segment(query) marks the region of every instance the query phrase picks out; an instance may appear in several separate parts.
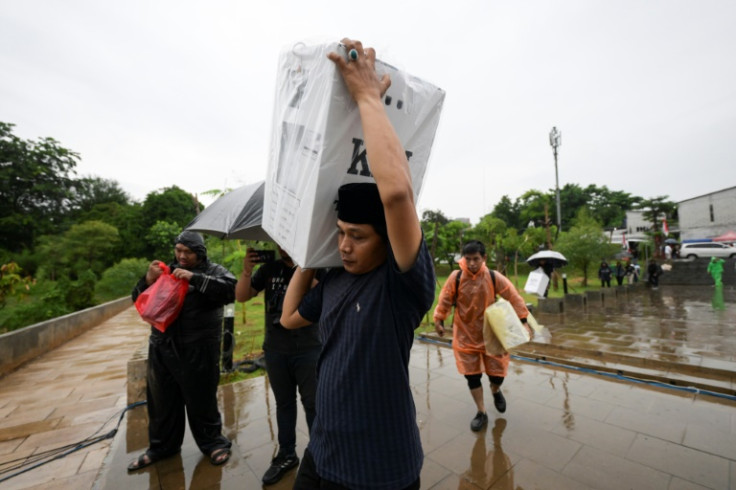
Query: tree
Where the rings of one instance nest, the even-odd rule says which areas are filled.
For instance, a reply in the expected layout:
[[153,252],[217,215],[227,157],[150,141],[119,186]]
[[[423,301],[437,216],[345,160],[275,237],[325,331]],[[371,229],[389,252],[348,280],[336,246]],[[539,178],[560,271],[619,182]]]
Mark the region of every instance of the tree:
[[465,234],[465,242],[472,239],[478,240],[486,244],[487,254],[496,265],[496,268],[503,272],[505,271],[505,263],[506,251],[503,246],[501,239],[508,227],[504,221],[495,217],[491,213],[482,217],[479,223]]
[[654,243],[655,254],[659,255],[662,244],[664,238],[659,225],[658,220],[660,216],[670,216],[674,214],[677,207],[676,203],[667,200],[668,196],[659,196],[654,198],[641,200],[638,204],[638,208],[643,210],[642,214],[644,218],[652,223],[651,233]]
[[130,204],[130,198],[120,186],[117,181],[105,179],[99,177],[87,176],[75,181],[71,190],[72,192],[70,205],[75,215],[92,212],[96,205],[109,205],[113,203],[117,204],[121,206],[126,206]]
[[173,256],[174,244],[177,237],[181,231],[181,227],[178,224],[161,221],[159,221],[151,227],[146,235],[145,240],[153,254],[149,257],[153,259],[161,260],[167,263]]
[[421,224],[425,237],[430,237],[430,252],[433,262],[436,260],[437,248],[439,237],[439,231],[440,227],[446,225],[450,220],[440,211],[427,210],[423,212]]
[[575,219],[575,225],[567,232],[563,232],[556,244],[556,248],[566,257],[571,265],[581,270],[583,274],[583,287],[587,286],[588,271],[591,265],[612,254],[618,249],[618,245],[609,243],[599,223],[592,218],[584,206],[579,211]]
[[18,251],[32,246],[36,237],[45,234],[54,234],[60,232],[63,225],[63,218],[69,209],[73,185],[73,175],[80,155],[60,146],[58,142],[51,138],[42,138],[37,141],[23,140],[12,133],[14,124],[0,122],[0,247],[13,251]]
[[101,278],[95,285],[95,298],[99,301],[103,302],[110,301],[125,296],[129,296],[134,286],[141,277],[146,273],[149,263],[148,259],[135,259],[125,258],[104,271]]
[[527,223],[522,222],[518,202],[513,203],[507,195],[504,195],[498,203],[494,207],[491,213],[492,216],[501,220],[509,227],[516,228],[520,233],[527,225]]
[[68,267],[72,278],[80,278],[84,272],[90,271],[99,277],[105,269],[114,263],[116,258],[112,253],[118,245],[119,237],[117,229],[109,224],[98,221],[90,221],[72,226],[63,236],[61,241],[58,245]]
[[148,194],[144,200],[141,218],[146,229],[148,229],[159,221],[169,222],[177,225],[182,228],[188,224],[197,214],[196,200],[193,196],[176,186],[173,186],[159,191],[155,191]]

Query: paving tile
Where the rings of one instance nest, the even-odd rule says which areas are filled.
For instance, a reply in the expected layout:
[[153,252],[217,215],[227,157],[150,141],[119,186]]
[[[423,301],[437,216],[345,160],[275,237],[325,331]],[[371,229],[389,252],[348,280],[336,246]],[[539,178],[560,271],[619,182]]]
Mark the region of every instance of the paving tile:
[[574,480],[579,481],[591,488],[606,490],[619,490],[623,488],[655,490],[662,490],[667,489],[671,478],[669,474],[653,469],[649,467],[592,447],[584,446],[565,467],[562,474]]
[[563,436],[587,446],[607,451],[613,454],[624,458],[632,446],[637,434],[635,431],[627,430],[613,425],[576,414],[574,417],[574,422],[569,426],[559,426],[552,430],[554,433]]
[[673,477],[668,490],[704,490],[708,488],[689,481],[687,481],[677,477]]
[[668,421],[657,416],[642,411],[619,407],[616,407],[605,420],[606,423],[626,429],[677,443],[681,443],[685,434],[685,425],[672,424]]
[[589,490],[592,486],[576,480],[558,472],[553,471],[546,467],[533,461],[527,459],[523,459],[512,467],[513,478],[508,486],[498,486],[499,490],[504,489],[544,490],[551,489],[580,490]]
[[727,488],[729,484],[729,460],[720,456],[716,456],[692,449],[688,447],[652,437],[638,434],[627,456],[629,460],[635,461],[666,473],[712,488]]
[[48,432],[58,427],[61,422],[62,418],[55,418],[32,422],[28,422],[17,425],[0,428],[0,441],[7,441],[24,438],[40,432]]

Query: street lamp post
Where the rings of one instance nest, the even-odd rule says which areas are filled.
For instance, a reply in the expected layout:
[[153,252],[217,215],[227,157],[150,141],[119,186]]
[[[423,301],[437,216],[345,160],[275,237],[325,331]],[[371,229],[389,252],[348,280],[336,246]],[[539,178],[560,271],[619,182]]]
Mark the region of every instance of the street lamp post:
[[558,148],[561,144],[561,132],[555,127],[553,127],[549,135],[550,145],[552,146],[553,150],[555,166],[556,190],[556,204],[557,228],[556,237],[558,236],[561,229],[561,212],[560,197],[558,171]]

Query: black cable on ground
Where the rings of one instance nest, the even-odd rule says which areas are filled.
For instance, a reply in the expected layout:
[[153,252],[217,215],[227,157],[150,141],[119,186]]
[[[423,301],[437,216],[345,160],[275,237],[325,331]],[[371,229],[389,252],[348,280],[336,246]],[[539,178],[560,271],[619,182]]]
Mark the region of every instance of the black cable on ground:
[[[626,376],[598,370],[539,359],[530,358],[511,354],[511,358],[517,360],[573,370],[590,374],[603,376],[625,381],[688,392],[698,394],[703,394],[715,397],[736,401],[736,396],[698,388],[690,386],[680,386],[654,380],[650,380]],[[423,337],[415,337],[419,340],[423,342],[436,344],[451,348],[451,344],[446,342],[436,340]]]
[[[115,428],[104,434],[97,435],[115,416],[110,417],[96,432],[81,441],[14,460],[7,461],[0,466],[9,466],[0,470],[0,483],[4,482],[10,479],[54,461],[80,450],[107,439],[112,439],[116,434],[126,412],[131,409],[148,403],[144,400],[129,405],[121,411]],[[9,475],[7,474],[14,471],[16,472]]]

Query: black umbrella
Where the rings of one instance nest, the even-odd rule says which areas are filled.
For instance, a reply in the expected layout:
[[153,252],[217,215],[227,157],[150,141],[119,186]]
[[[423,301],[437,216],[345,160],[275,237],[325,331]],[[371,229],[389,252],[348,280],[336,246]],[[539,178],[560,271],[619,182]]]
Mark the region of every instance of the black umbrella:
[[539,261],[544,260],[548,263],[552,263],[554,268],[558,268],[567,265],[568,261],[561,253],[555,251],[549,250],[543,250],[536,253],[529,257],[526,261],[530,266],[535,267],[539,266]]
[[263,241],[274,241],[261,227],[262,219],[265,181],[240,187],[229,192],[220,197],[193,219],[184,229],[200,232],[226,239],[258,240]]
[[673,238],[668,238],[664,240],[665,245],[666,244],[670,244],[671,245],[680,243],[677,240]]

